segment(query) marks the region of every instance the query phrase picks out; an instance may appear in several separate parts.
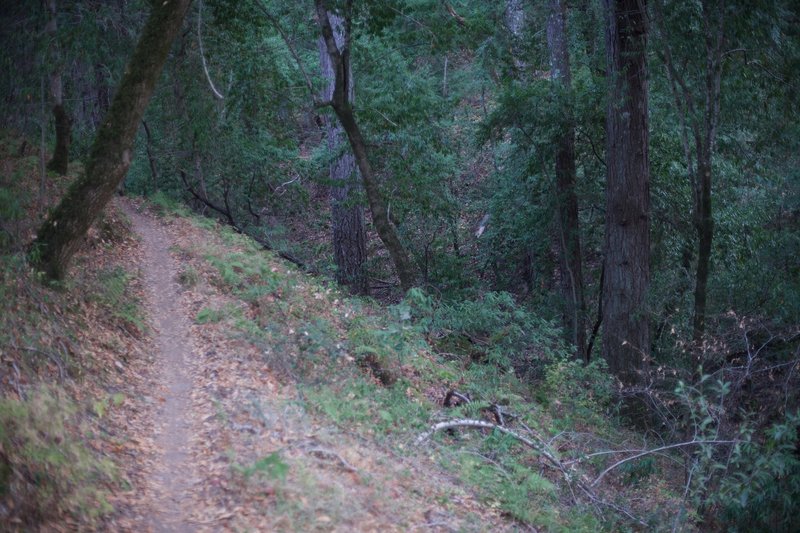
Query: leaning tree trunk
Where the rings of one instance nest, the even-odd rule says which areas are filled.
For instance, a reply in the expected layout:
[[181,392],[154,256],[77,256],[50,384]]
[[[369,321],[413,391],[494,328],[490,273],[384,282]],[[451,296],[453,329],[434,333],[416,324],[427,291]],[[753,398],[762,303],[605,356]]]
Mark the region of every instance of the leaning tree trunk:
[[[344,147],[346,142],[341,124],[326,115],[325,124],[329,151],[333,154],[340,154],[333,159],[329,167],[329,173],[331,184],[331,207],[334,255],[337,270],[336,277],[339,283],[349,286],[352,292],[358,294],[368,294],[368,286],[364,263],[366,259],[366,233],[362,207],[354,199],[358,176],[355,159],[352,153]],[[320,60],[322,73],[327,83],[323,97],[326,101],[332,99],[336,82],[334,67],[328,54],[324,38],[320,37]],[[337,46],[341,49],[344,44],[344,21],[339,15],[328,13]],[[352,104],[354,95],[352,69],[348,68],[346,73],[348,90],[347,101]]]
[[172,43],[178,33],[191,0],[167,0],[155,3],[133,55],[126,69],[109,111],[94,141],[84,174],[73,184],[52,214],[39,230],[32,255],[35,265],[53,280],[64,277],[70,261],[90,226],[113,195],[118,185],[124,178],[131,163],[133,142],[140,122],[161,72]]
[[650,347],[650,332],[645,300],[649,282],[649,219],[648,90],[646,53],[647,35],[646,0],[604,0],[607,21],[606,36],[608,75],[610,87],[607,114],[607,157],[605,270],[603,311],[604,317],[603,352],[610,368],[624,384],[635,384],[639,378],[638,371],[645,366]]
[[47,163],[47,168],[61,175],[66,175],[68,171],[69,155],[69,149],[71,138],[71,119],[65,109],[63,99],[62,65],[57,53],[57,15],[56,0],[46,0],[46,6],[49,17],[45,30],[49,40],[50,60],[52,69],[50,75],[50,97],[53,107],[56,136],[56,145],[51,160]]
[[[582,274],[582,260],[579,229],[578,204],[575,188],[576,176],[574,119],[567,110],[557,146],[555,174],[556,178],[557,225],[559,234],[562,297],[565,303],[563,311],[564,327],[567,340],[575,346],[577,356],[581,358],[588,357],[586,353],[585,308]],[[567,40],[564,5],[561,0],[551,0],[547,28],[547,34],[551,65],[552,79],[565,92],[571,91],[571,75]]]
[[360,173],[375,228],[381,240],[392,258],[402,289],[406,291],[413,287],[417,281],[416,270],[409,256],[388,216],[388,211],[377,180],[368,158],[367,146],[356,120],[353,107],[348,99],[349,43],[349,8],[345,16],[345,39],[342,48],[337,45],[327,12],[322,0],[316,0],[316,11],[326,49],[335,72],[335,82],[332,96],[328,104],[332,107],[347,136]]

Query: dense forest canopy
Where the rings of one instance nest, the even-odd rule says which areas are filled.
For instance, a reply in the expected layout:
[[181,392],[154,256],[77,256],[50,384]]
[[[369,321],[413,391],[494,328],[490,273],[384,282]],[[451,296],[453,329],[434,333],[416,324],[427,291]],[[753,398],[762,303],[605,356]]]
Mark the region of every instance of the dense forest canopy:
[[[135,134],[120,171],[120,193],[176,200],[249,236],[309,273],[337,280],[356,294],[371,296],[389,306],[408,296],[412,317],[435,324],[437,305],[469,315],[482,306],[489,317],[473,319],[459,343],[478,345],[489,339],[499,348],[489,361],[532,381],[541,377],[534,324],[554,325],[571,357],[616,376],[615,396],[625,415],[671,440],[705,426],[693,418],[711,402],[724,406],[709,415],[719,435],[796,423],[800,322],[800,7],[794,0],[747,1],[725,0],[379,0],[196,0],[162,50],[168,52],[145,110],[125,116]],[[5,127],[41,143],[53,156],[46,169],[65,174],[68,161],[88,161],[85,181],[111,179],[95,162],[110,150],[100,141],[119,132],[102,124],[110,110],[134,105],[121,88],[137,64],[130,53],[145,54],[155,45],[139,39],[154,3],[142,0],[2,2],[0,91]],[[48,267],[54,234],[65,239],[66,224],[52,225],[42,228],[34,261],[59,278],[67,266]],[[75,208],[76,198],[98,198],[74,188],[59,209],[83,220],[75,240],[88,228],[97,209]],[[776,476],[764,493],[788,494],[787,477]],[[768,511],[786,517],[788,503],[776,497]],[[758,469],[740,454],[742,476]],[[674,407],[676,386],[689,404]],[[107,181],[101,207],[118,183]],[[757,445],[781,440],[771,433]]]

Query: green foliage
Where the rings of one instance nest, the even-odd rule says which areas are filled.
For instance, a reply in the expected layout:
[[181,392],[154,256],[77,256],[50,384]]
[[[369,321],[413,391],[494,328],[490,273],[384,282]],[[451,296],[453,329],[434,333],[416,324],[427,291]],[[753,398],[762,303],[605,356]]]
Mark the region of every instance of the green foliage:
[[191,288],[197,285],[200,279],[199,274],[194,268],[189,265],[182,268],[178,274],[178,281],[182,287],[187,288]]
[[605,360],[599,358],[586,365],[573,358],[562,356],[546,367],[544,384],[540,398],[545,404],[549,404],[557,414],[569,420],[575,418],[602,424],[603,417],[610,416],[609,409],[615,393],[614,378],[608,372]]
[[117,320],[126,327],[132,326],[137,330],[142,331],[146,328],[139,299],[131,293],[130,286],[133,276],[122,267],[118,266],[113,268],[100,271],[96,278],[97,290],[89,295],[89,299],[98,303],[104,307],[113,319]]
[[457,467],[462,475],[477,488],[482,497],[490,506],[498,508],[521,522],[550,531],[599,531],[600,523],[588,512],[582,512],[579,508],[566,514],[558,507],[558,490],[552,482],[535,471],[530,465],[521,463],[514,455],[508,454],[506,449],[513,443],[507,436],[493,435],[484,444],[485,456],[495,456],[500,452],[496,461],[484,460],[484,454],[461,454]]
[[77,406],[59,389],[42,387],[31,391],[27,400],[0,399],[0,499],[5,500],[3,522],[9,525],[14,518],[29,526],[67,513],[87,524],[95,524],[98,519],[113,511],[106,498],[108,485],[115,479],[114,467],[106,460],[96,458],[85,446],[85,440],[90,436],[87,426],[81,423]]
[[556,327],[517,303],[511,294],[503,292],[485,292],[480,299],[449,302],[441,302],[437,304],[420,292],[412,292],[407,299],[409,311],[435,342],[435,346],[442,352],[466,355],[475,361],[491,363],[502,368],[512,368],[532,378],[541,377],[546,365],[565,352]]
[[286,477],[289,470],[289,466],[281,457],[279,452],[275,452],[257,460],[253,464],[245,466],[235,463],[232,466],[233,470],[242,476],[245,481],[257,480],[260,481],[283,481]]
[[798,432],[800,425],[800,412],[788,415],[770,427],[760,440],[751,432],[745,432],[743,441],[733,448],[719,489],[711,498],[721,509],[721,520],[729,531],[795,531],[800,525],[800,459],[797,454]]
[[408,398],[403,387],[383,387],[361,376],[354,376],[320,386],[303,388],[303,396],[311,410],[323,415],[346,430],[382,438],[395,434],[404,434],[409,431],[420,430],[428,419],[428,409],[423,405]]
[[186,216],[188,213],[184,205],[171,196],[162,191],[158,191],[149,197],[150,203],[154,206],[155,212],[163,216],[168,215],[175,215]]
[[0,250],[4,250],[18,240],[16,223],[22,219],[24,215],[23,205],[20,196],[10,188],[0,186]]
[[225,313],[221,310],[214,309],[208,308],[202,308],[198,313],[195,319],[197,324],[202,324],[215,323],[220,321],[225,317]]
[[401,304],[392,308],[393,316],[387,318],[378,316],[357,316],[348,326],[348,339],[351,350],[359,358],[370,354],[386,364],[401,364],[421,350],[424,346],[419,330],[411,324],[410,317],[402,303]]

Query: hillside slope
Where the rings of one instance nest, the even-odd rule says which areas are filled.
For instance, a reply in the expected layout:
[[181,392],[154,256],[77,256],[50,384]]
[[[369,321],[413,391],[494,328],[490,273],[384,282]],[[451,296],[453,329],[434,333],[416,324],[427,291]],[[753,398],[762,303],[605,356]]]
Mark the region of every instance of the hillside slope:
[[[569,359],[553,326],[520,309],[508,295],[488,293],[480,301],[446,304],[415,290],[394,307],[345,295],[328,279],[307,275],[228,228],[157,196],[152,201],[118,198],[93,228],[66,284],[45,287],[32,273],[23,257],[43,210],[37,191],[35,156],[17,153],[18,138],[3,142],[4,181],[2,279],[2,374],[0,378],[0,521],[5,529],[156,531],[281,530],[396,530],[473,531],[517,529],[587,531],[662,524],[677,500],[682,470],[667,458],[634,463],[590,484],[592,477],[620,454],[604,452],[584,465],[586,451],[643,448],[642,437],[622,430],[611,418],[611,384],[599,363],[585,367]],[[44,201],[52,204],[70,180],[49,176]]]

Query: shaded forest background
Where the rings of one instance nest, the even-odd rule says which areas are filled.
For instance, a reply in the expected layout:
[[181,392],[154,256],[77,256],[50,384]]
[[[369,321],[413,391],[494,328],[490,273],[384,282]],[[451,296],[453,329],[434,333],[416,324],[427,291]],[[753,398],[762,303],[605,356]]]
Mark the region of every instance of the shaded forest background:
[[[248,235],[306,271],[331,278],[389,305],[410,294],[410,314],[426,327],[442,353],[466,352],[477,361],[509,369],[533,383],[543,375],[538,322],[562,331],[563,350],[601,375],[615,376],[613,402],[623,414],[666,441],[747,436],[750,448],[708,451],[708,460],[724,464],[741,488],[757,479],[761,489],[738,501],[738,519],[744,520],[757,492],[766,500],[763,522],[787,524],[800,489],[796,453],[798,362],[800,355],[800,17],[796,2],[656,1],[651,2],[414,0],[332,3],[210,0],[192,4],[140,125],[122,193],[144,195],[163,204],[179,201]],[[6,128],[40,142],[19,145],[20,154],[41,153],[42,188],[49,172],[65,173],[69,162],[85,160],[149,12],[149,2],[132,0],[59,2],[3,2],[0,91]],[[1,243],[14,247],[12,215],[15,199],[0,189]],[[619,255],[633,237],[611,232],[639,226],[635,273],[614,270],[632,259]],[[621,143],[638,111],[643,112],[638,146]],[[639,67],[641,105],[629,108],[632,72]],[[638,199],[636,216],[618,218],[618,203]],[[634,164],[645,171],[622,173],[629,181],[614,181],[616,169]],[[439,308],[450,314],[446,327],[436,321]],[[697,508],[702,516],[709,494],[701,494]],[[709,473],[708,487],[725,482]],[[352,140],[355,123],[362,143]],[[742,495],[731,487],[731,502]]]

